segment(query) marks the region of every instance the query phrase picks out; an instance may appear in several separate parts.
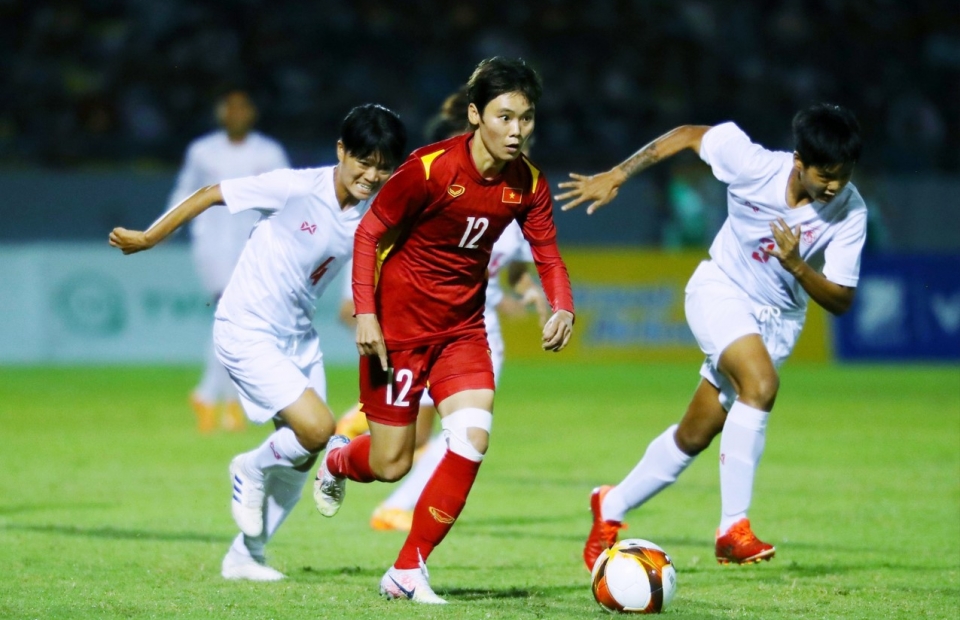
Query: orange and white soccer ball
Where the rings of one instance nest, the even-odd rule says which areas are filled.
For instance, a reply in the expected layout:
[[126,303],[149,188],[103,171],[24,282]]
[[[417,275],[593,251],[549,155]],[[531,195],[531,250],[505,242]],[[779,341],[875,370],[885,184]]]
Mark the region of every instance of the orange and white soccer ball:
[[602,608],[610,612],[643,613],[658,613],[666,609],[675,594],[677,582],[675,569],[670,558],[662,548],[652,542],[641,539],[624,539],[600,555],[592,569],[592,590],[595,598]]

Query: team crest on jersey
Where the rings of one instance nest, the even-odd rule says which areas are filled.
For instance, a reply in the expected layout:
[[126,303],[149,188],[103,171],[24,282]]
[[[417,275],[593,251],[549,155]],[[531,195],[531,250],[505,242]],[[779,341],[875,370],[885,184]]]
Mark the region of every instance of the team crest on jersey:
[[300,230],[308,232],[312,235],[315,234],[317,227],[315,224],[309,224],[305,220],[301,225]]
[[459,185],[453,184],[448,187],[447,192],[450,196],[455,198],[461,196],[465,191],[465,187]]
[[818,228],[810,228],[802,232],[801,239],[803,243],[809,246],[813,244],[816,240],[819,232]]
[[505,187],[502,194],[502,202],[512,204],[520,204],[521,202],[523,192],[520,189]]

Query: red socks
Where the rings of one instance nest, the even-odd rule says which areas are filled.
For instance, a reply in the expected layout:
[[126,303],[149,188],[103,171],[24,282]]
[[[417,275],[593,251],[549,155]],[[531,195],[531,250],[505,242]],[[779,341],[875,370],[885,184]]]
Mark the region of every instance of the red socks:
[[410,569],[417,568],[421,557],[425,561],[434,548],[440,543],[449,531],[465,505],[468,494],[476,478],[481,463],[470,460],[448,450],[421,494],[414,510],[412,528],[394,566],[398,569]]
[[365,483],[374,481],[376,478],[369,465],[370,445],[370,434],[365,434],[357,437],[344,447],[331,451],[327,459],[327,465],[331,474],[351,480]]

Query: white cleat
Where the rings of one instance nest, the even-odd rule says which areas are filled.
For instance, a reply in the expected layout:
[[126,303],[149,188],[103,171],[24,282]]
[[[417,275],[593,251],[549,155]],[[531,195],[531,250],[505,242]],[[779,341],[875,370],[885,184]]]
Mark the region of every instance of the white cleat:
[[323,458],[314,483],[314,499],[318,510],[324,517],[333,517],[338,511],[343,501],[345,495],[346,479],[332,475],[327,466],[327,459],[332,450],[340,448],[349,444],[350,440],[342,435],[334,435],[328,440]]
[[263,509],[265,498],[263,481],[257,482],[244,472],[243,464],[246,454],[240,454],[232,460],[229,468],[233,492],[231,506],[233,518],[242,532],[249,537],[257,537],[263,532]]
[[267,565],[264,558],[252,557],[236,552],[231,548],[223,559],[222,566],[222,577],[229,580],[243,580],[263,582],[279,581],[285,578],[284,574]]
[[380,581],[379,594],[389,600],[395,600],[404,599],[423,604],[433,604],[438,605],[447,604],[446,600],[438,596],[431,588],[429,582],[429,576],[426,566],[421,560],[419,568],[403,570],[391,567]]

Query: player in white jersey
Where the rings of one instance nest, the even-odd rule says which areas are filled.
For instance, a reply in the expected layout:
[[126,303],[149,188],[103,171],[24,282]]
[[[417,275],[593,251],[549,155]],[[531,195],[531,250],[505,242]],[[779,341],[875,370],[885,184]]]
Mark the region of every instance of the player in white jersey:
[[755,538],[747,518],[755,472],[765,444],[765,427],[779,388],[778,368],[790,354],[801,331],[809,297],[834,315],[844,313],[853,302],[866,230],[867,207],[850,180],[861,150],[858,121],[848,109],[822,103],[797,113],[793,122],[795,152],[773,152],[753,143],[733,122],[714,126],[682,126],[656,139],[610,171],[588,177],[576,174],[559,186],[570,190],[556,199],[569,200],[564,210],[589,202],[588,214],[615,198],[619,186],[637,172],[686,148],[697,152],[721,182],[728,183],[728,217],[710,248],[710,260],[700,264],[687,285],[685,309],[689,325],[706,357],[700,372],[702,378],[683,419],[651,442],[641,460],[620,484],[595,488],[591,496],[593,523],[583,554],[589,568],[600,554],[615,542],[626,511],[642,504],[668,485],[722,432],[720,448],[721,517],[715,540],[715,556],[720,563],[750,563],[773,558],[774,547]]
[[127,254],[149,249],[189,219],[219,203],[233,213],[255,210],[261,214],[217,307],[214,331],[215,350],[237,389],[247,416],[256,423],[275,422],[276,430],[259,447],[235,457],[230,465],[233,516],[240,530],[223,561],[221,574],[226,578],[271,581],[283,578],[283,574],[265,564],[264,547],[296,504],[316,457],[331,437],[336,423],[326,403],[326,386],[320,342],[312,324],[317,299],[352,255],[354,233],[372,198],[405,155],[406,129],[395,113],[375,104],[356,107],[344,119],[337,147],[338,165],[304,170],[278,170],[254,177],[229,180],[202,188],[175,207],[144,232],[115,228],[110,235],[110,243]]
[[[218,98],[215,108],[216,118],[221,129],[197,138],[188,146],[183,164],[168,203],[168,211],[198,189],[229,179],[252,176],[290,166],[285,151],[277,141],[253,130],[258,111],[246,90],[235,88],[226,91]],[[253,210],[231,214],[225,206],[217,205],[201,213],[190,222],[191,250],[196,270],[202,285],[215,304],[222,294],[259,214]],[[203,372],[200,380],[190,396],[190,402],[196,414],[199,430],[204,433],[212,432],[217,427],[217,409],[224,404],[223,426],[229,430],[241,430],[245,425],[245,419],[229,376],[209,343]]]

